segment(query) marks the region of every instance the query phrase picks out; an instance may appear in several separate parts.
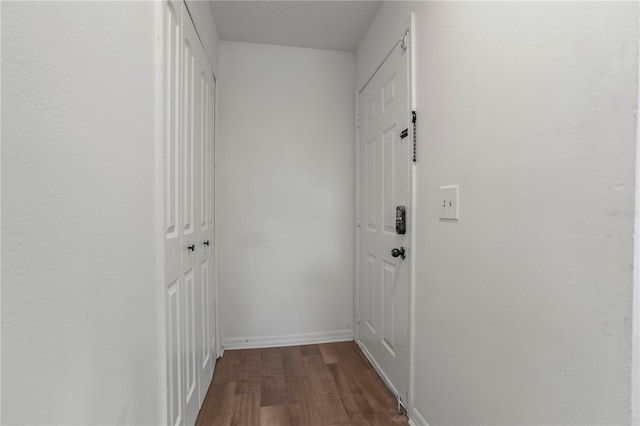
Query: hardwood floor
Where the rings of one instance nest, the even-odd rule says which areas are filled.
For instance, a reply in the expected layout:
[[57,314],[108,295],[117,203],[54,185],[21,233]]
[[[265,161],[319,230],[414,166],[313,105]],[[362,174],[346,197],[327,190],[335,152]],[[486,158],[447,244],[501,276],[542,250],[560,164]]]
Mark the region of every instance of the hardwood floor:
[[213,379],[195,425],[271,425],[275,426],[380,425],[408,425],[407,418],[397,413],[395,399],[353,342],[288,347],[225,351],[223,357],[218,360]]

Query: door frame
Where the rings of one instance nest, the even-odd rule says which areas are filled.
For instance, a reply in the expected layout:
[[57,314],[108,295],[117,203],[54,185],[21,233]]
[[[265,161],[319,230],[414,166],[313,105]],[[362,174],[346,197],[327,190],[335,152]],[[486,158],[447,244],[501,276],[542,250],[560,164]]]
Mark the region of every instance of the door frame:
[[[355,144],[355,249],[354,312],[354,339],[367,358],[370,358],[359,340],[360,330],[360,273],[359,262],[361,253],[360,240],[361,215],[360,208],[360,193],[361,189],[360,174],[360,124],[361,120],[360,109],[360,95],[387,58],[398,44],[394,43],[393,47],[377,65],[373,72],[361,87],[356,88],[355,96],[355,115],[356,119],[354,124]],[[409,229],[408,242],[408,254],[409,296],[408,307],[409,311],[408,332],[409,347],[407,400],[403,401],[408,415],[411,411],[413,404],[414,384],[413,375],[415,358],[414,354],[415,330],[415,227],[416,195],[416,162],[412,162],[410,173],[410,191],[411,208],[407,215],[407,224]],[[411,12],[409,18],[397,32],[397,40],[401,39],[405,33],[409,32],[407,51],[408,55],[408,111],[416,111],[415,74],[415,33],[415,13]],[[387,381],[384,374],[378,370],[376,363],[369,359],[373,367],[389,389],[394,388]]]

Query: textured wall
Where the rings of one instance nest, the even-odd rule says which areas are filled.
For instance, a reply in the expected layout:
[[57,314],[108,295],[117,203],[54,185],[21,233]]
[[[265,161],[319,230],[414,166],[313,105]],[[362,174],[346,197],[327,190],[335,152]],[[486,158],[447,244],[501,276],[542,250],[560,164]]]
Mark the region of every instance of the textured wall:
[[[410,9],[416,12],[418,142],[416,231],[415,366],[415,409],[431,424],[628,424],[630,420],[632,286],[638,60],[638,3],[465,2],[395,3],[385,3],[357,53],[358,82],[368,77],[396,39],[392,26],[407,21]],[[460,222],[452,223],[438,221],[439,186],[460,184]]]
[[350,53],[221,41],[218,108],[217,167],[218,247],[221,334],[225,345],[247,343],[250,347],[260,341],[279,342],[306,336],[348,337],[352,335],[353,319],[354,235],[354,55]]
[[158,424],[164,421],[163,402],[165,395],[160,385],[161,368],[156,315],[154,176],[155,148],[155,7],[152,2],[2,2],[2,390],[2,424]]

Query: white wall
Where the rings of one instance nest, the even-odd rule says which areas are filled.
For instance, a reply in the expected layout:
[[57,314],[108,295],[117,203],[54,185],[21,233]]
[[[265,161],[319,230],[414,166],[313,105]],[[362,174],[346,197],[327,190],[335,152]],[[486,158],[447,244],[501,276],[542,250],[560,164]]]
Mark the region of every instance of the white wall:
[[306,340],[350,338],[353,330],[354,228],[354,55],[350,53],[221,41],[218,108],[217,164],[218,248],[221,333],[225,347],[268,345]]
[[[632,284],[635,175],[635,148],[638,71],[638,3],[469,2],[390,3],[384,4],[356,55],[358,82],[365,81],[398,36],[389,27],[407,21],[410,9],[416,10],[418,140],[416,242],[415,382],[414,411],[431,424],[626,424],[630,423]],[[461,219],[457,224],[438,221],[439,185],[460,184]]]
[[2,424],[159,424],[165,419],[159,344],[155,252],[154,170],[156,138],[155,97],[156,6],[150,2],[2,2],[2,372]]
[[186,0],[185,2],[188,8],[191,17],[197,30],[198,35],[206,52],[212,66],[214,73],[217,77],[219,68],[219,39],[215,21],[208,1],[196,0]]

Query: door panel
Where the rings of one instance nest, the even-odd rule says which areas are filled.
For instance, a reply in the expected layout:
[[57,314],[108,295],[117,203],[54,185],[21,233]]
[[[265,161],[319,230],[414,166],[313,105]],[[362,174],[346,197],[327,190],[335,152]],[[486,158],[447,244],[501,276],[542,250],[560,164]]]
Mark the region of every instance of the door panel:
[[382,329],[381,340],[385,348],[393,358],[395,356],[394,342],[395,304],[395,289],[396,265],[386,261],[383,261],[382,282],[383,291],[382,320]]
[[364,286],[367,290],[365,293],[366,302],[365,309],[365,313],[364,317],[371,334],[375,336],[377,333],[377,324],[376,315],[377,311],[376,307],[378,303],[378,295],[376,282],[378,275],[376,272],[376,267],[377,261],[375,256],[370,253],[366,253],[365,266],[366,270]]
[[199,326],[197,347],[199,355],[198,373],[199,393],[199,406],[202,404],[212,378],[213,370],[213,362],[208,341],[209,330],[212,325],[210,299],[210,233],[210,200],[211,195],[209,177],[211,171],[209,150],[212,149],[210,137],[210,89],[212,82],[212,74],[205,54],[201,49],[198,64],[198,74],[199,78],[198,91],[199,104],[198,113],[198,125],[197,148],[198,158],[197,171],[198,175],[197,190],[197,205],[198,203],[196,246],[195,255],[200,265],[199,284]]
[[360,103],[364,117],[360,130],[360,190],[359,211],[364,213],[364,225],[359,229],[360,259],[359,308],[364,324],[359,329],[359,341],[389,385],[405,401],[407,396],[409,355],[408,349],[409,303],[409,258],[392,257],[391,249],[403,247],[407,250],[410,246],[409,231],[403,235],[395,233],[396,206],[402,205],[410,212],[410,170],[411,164],[410,137],[401,138],[400,133],[409,127],[410,119],[408,89],[408,53],[398,44],[360,94]]
[[[196,317],[195,310],[195,297],[196,289],[194,268],[191,268],[184,273],[183,284],[183,298],[184,302],[183,306],[184,342],[183,350],[185,362],[184,361],[185,393],[185,402],[188,408],[193,399],[193,394],[196,387],[196,377],[195,318]],[[191,425],[191,422],[186,423]]]
[[166,295],[167,335],[168,360],[167,358],[168,372],[167,378],[169,419],[171,425],[181,425],[183,420],[182,413],[182,388],[180,346],[181,329],[180,314],[179,281],[175,281],[168,286]]
[[199,394],[198,342],[201,319],[199,307],[196,302],[201,292],[201,281],[198,254],[200,248],[198,219],[194,216],[198,213],[198,197],[200,182],[198,178],[200,149],[201,141],[199,130],[200,93],[198,89],[199,45],[197,34],[186,10],[183,5],[183,98],[183,113],[182,186],[183,226],[182,243],[183,297],[182,312],[184,337],[183,341],[184,391],[184,413],[186,426],[194,424],[200,407]]

